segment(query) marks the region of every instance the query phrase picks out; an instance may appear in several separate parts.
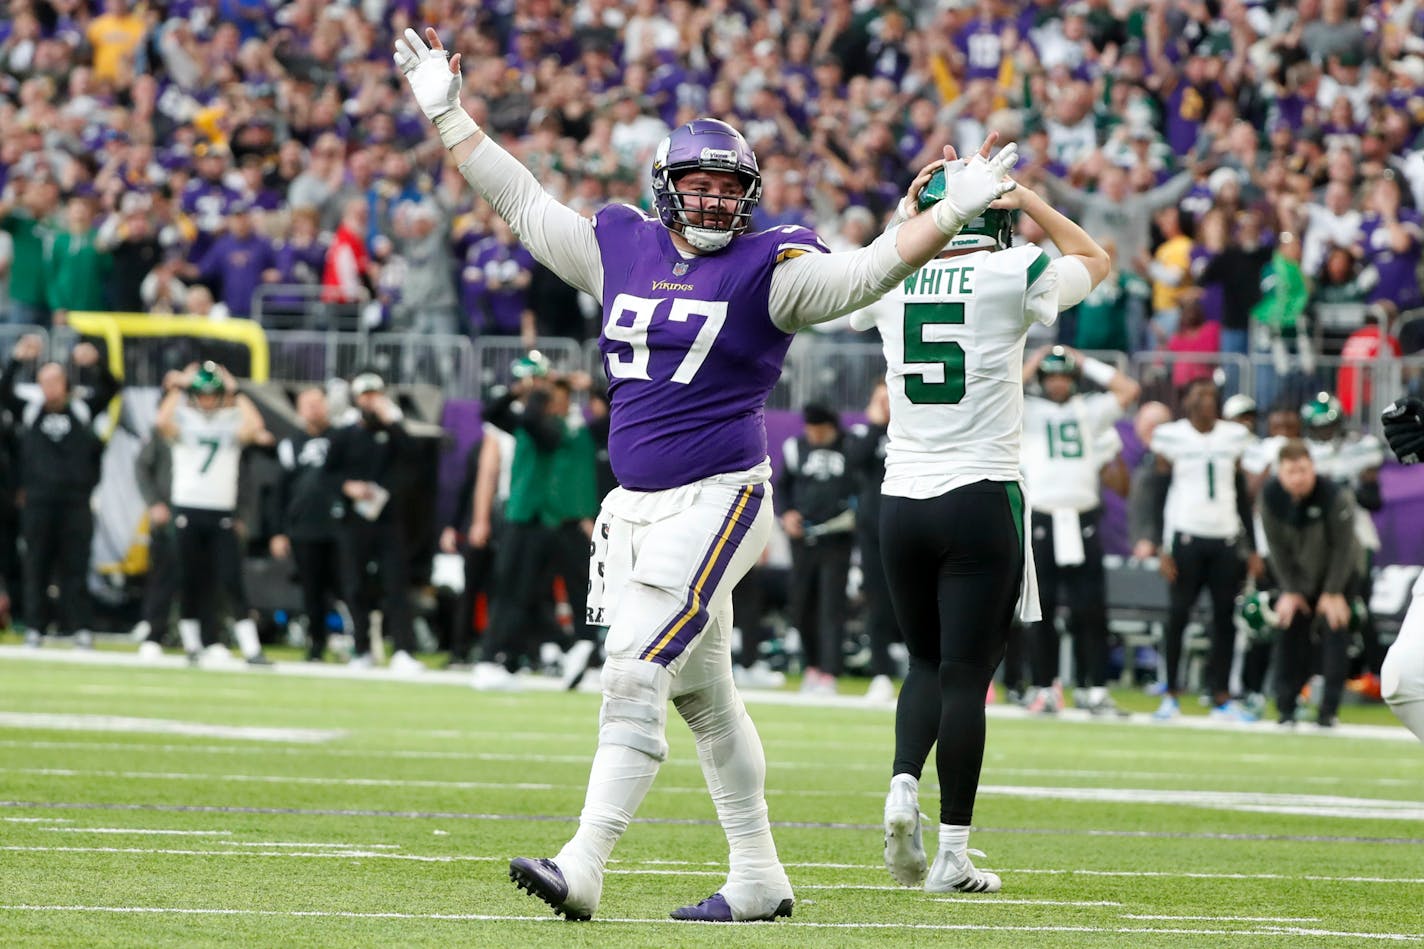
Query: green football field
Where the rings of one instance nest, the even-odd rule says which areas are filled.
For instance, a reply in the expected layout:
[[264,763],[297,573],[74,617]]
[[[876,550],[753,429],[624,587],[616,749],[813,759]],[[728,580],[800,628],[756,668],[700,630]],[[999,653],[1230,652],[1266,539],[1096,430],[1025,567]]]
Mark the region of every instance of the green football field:
[[[971,845],[1004,880],[1003,892],[990,896],[936,896],[893,886],[881,864],[879,823],[892,740],[892,711],[851,700],[811,705],[788,693],[748,702],[768,750],[770,814],[798,900],[791,920],[724,927],[672,923],[668,911],[711,894],[724,877],[725,846],[685,727],[671,726],[671,757],[611,864],[597,919],[581,924],[563,922],[507,881],[506,862],[515,855],[552,855],[572,831],[595,739],[598,696],[545,691],[478,695],[451,675],[408,681],[313,676],[299,665],[231,672],[61,661],[60,649],[28,654],[6,647],[0,657],[0,946],[196,945],[297,946],[413,945],[558,946],[867,945],[1064,946],[1361,946],[1424,941],[1424,749],[1387,724],[1280,733],[1274,726],[1207,728],[1199,715],[1174,724],[1033,719],[996,707]],[[1383,709],[1351,709],[1345,720],[1389,722]],[[922,791],[922,809],[934,814],[937,796],[931,768]]]

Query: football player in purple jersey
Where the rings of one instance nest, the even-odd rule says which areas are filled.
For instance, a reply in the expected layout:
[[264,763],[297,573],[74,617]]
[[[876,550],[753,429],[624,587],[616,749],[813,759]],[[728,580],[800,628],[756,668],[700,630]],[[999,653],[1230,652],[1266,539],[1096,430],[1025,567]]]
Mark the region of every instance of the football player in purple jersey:
[[832,255],[813,232],[795,225],[752,233],[749,225],[762,188],[756,157],[741,134],[723,122],[702,118],[676,129],[658,147],[651,167],[655,214],[612,204],[588,219],[556,201],[520,163],[490,139],[460,105],[460,54],[449,55],[432,29],[423,37],[408,29],[395,42],[395,60],[467,180],[485,197],[539,262],[604,306],[600,346],[609,380],[611,463],[620,485],[605,498],[594,529],[588,622],[608,627],[599,738],[577,834],[551,859],[516,858],[510,878],[569,919],[589,919],[599,903],[605,864],[667,756],[665,725],[669,698],[689,726],[731,852],[728,879],[711,897],[673,912],[674,919],[723,922],[772,919],[792,913],[793,893],[772,841],[764,792],[765,758],[759,738],[731,681],[731,592],[768,543],[773,518],[763,409],[796,330],[865,307],[932,259],[961,228],[1015,184],[1007,175],[1017,155],[1012,144],[990,158],[994,135],[971,161],[956,164],[946,199],[854,251]]

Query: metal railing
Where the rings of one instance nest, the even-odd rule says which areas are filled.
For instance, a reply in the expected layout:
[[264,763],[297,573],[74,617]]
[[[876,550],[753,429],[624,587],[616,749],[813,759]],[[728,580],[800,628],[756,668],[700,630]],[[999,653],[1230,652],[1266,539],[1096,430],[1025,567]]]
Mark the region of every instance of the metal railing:
[[359,303],[327,303],[322,300],[323,287],[319,284],[261,284],[255,291],[252,298],[252,319],[265,328],[277,330],[358,330],[361,310],[370,299],[364,287],[359,290]]
[[[515,362],[529,353],[530,349],[516,336],[486,336],[475,340],[473,355],[476,387],[471,394],[475,396],[488,386],[498,384],[506,385],[513,381],[512,368]],[[576,340],[559,337],[538,337],[532,348],[545,355],[553,369],[563,372],[588,370],[588,364],[584,350]]]
[[268,330],[272,380],[299,383],[319,383],[335,377],[348,377],[366,368],[376,369],[391,384],[425,383],[438,386],[447,398],[476,398],[480,391],[479,377],[473,344],[466,336],[456,335],[344,332],[305,330]]

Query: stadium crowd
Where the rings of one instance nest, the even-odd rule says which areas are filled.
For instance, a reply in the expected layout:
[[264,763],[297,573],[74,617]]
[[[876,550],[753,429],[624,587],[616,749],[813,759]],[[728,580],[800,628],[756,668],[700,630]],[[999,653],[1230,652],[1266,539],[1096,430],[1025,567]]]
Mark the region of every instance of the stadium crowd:
[[[948,142],[965,151],[994,129],[1022,146],[1021,178],[1047,192],[1115,255],[1116,273],[1065,321],[1061,340],[1087,350],[1263,353],[1282,373],[1311,367],[1309,317],[1313,304],[1368,303],[1377,319],[1353,350],[1390,345],[1390,321],[1424,306],[1418,283],[1424,191],[1424,13],[1415,4],[1307,2],[946,2],[937,4],[749,2],[728,3],[332,4],[230,0],[151,3],[14,0],[0,31],[0,181],[9,321],[46,326],[72,309],[304,318],[327,326],[337,310],[301,304],[378,301],[367,323],[408,331],[588,337],[594,309],[542,269],[466,188],[402,90],[389,58],[388,38],[415,21],[432,23],[479,65],[469,78],[475,117],[499,135],[554,195],[587,213],[612,200],[647,205],[649,158],[669,129],[701,114],[725,119],[747,134],[766,180],[755,227],[804,223],[846,246],[866,243],[892,211],[910,176]],[[320,287],[304,296],[261,290],[264,284]]]
[[[762,2],[323,3],[203,0],[130,5],[126,0],[12,0],[0,33],[0,312],[10,324],[51,328],[79,310],[259,317],[265,326],[585,339],[597,333],[597,307],[542,268],[459,176],[391,68],[389,37],[410,25],[432,24],[467,56],[466,105],[559,199],[587,214],[612,201],[649,206],[649,161],[669,129],[705,114],[741,128],[758,156],[765,186],[753,227],[814,226],[836,249],[866,245],[893,212],[911,175],[947,142],[968,153],[992,130],[1020,144],[1018,176],[1068,212],[1113,255],[1114,272],[1045,339],[1087,351],[1178,353],[1158,379],[1140,378],[1146,401],[1128,438],[1152,449],[1151,428],[1176,414],[1182,389],[1211,374],[1213,353],[1254,357],[1258,414],[1300,418],[1300,394],[1338,383],[1317,364],[1331,350],[1365,357],[1418,350],[1424,186],[1424,10],[1413,4],[1211,2],[945,2],[934,4]],[[575,555],[532,572],[544,552],[582,549],[591,509],[522,508],[504,534],[505,564],[485,555],[497,503],[513,496],[480,480],[524,451],[540,453],[539,478],[567,462],[597,495],[608,487],[598,461],[599,410],[569,412],[593,380],[555,377],[532,359],[506,406],[535,404],[488,425],[442,548],[467,553],[467,587],[499,590],[479,652],[485,685],[508,685],[508,669],[537,657],[540,637],[586,644]],[[847,431],[835,410],[806,405],[806,426],[777,494],[829,507],[811,517],[787,505],[793,564],[788,617],[816,671],[805,682],[829,690],[843,667],[844,567],[867,551],[850,523],[807,536],[861,503],[874,472],[875,399],[864,432]],[[311,598],[352,589],[314,542],[333,543],[344,526],[306,537],[268,525],[280,553],[323,564]],[[1010,666],[1009,685],[1045,711],[1062,704],[1041,642]],[[890,675],[891,642],[867,575],[865,639],[873,674]],[[1331,417],[1319,440],[1332,441],[1362,390],[1347,383],[1305,419]],[[546,579],[556,575],[573,619],[556,632],[513,645],[515,635],[555,615]],[[757,649],[759,622],[741,622],[746,681],[776,681]],[[796,463],[829,446],[847,455],[834,490],[814,482],[833,469]],[[755,570],[740,595],[750,616],[773,584]],[[1132,538],[1155,555],[1165,525],[1147,515]],[[1155,499],[1150,455],[1131,497]],[[1358,488],[1372,463],[1328,475]],[[451,634],[457,661],[474,645],[474,629]],[[1255,498],[1270,472],[1269,456],[1242,493]],[[1016,237],[1055,250],[1026,218]],[[335,508],[370,500],[336,490]],[[314,395],[301,418],[319,428]]]

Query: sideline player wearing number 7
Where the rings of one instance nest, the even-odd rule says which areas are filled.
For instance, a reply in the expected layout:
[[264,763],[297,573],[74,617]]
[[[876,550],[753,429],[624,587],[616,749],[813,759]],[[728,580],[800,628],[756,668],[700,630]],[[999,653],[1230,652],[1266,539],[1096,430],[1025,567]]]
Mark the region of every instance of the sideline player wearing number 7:
[[1016,156],[1012,145],[990,159],[993,140],[955,176],[952,195],[931,213],[892,228],[863,250],[831,255],[813,232],[796,226],[747,233],[761,185],[756,159],[743,137],[725,123],[703,118],[676,129],[657,149],[652,168],[656,216],[622,205],[606,206],[590,221],[554,200],[528,171],[482,132],[459,104],[459,55],[448,57],[433,29],[423,39],[411,29],[396,41],[396,62],[463,173],[543,265],[603,303],[602,352],[611,386],[610,459],[620,485],[604,500],[594,535],[589,622],[609,626],[598,745],[577,833],[553,859],[517,858],[510,866],[510,878],[568,918],[588,919],[599,904],[604,866],[666,757],[665,724],[669,697],[689,726],[731,852],[728,880],[709,898],[673,912],[675,919],[725,922],[790,915],[794,895],[772,841],[763,790],[765,759],[759,738],[732,683],[729,640],[732,588],[761,555],[771,530],[770,475],[763,410],[796,329],[865,307],[932,258],[959,229],[1014,184],[1005,177]]
[[[880,528],[891,601],[911,659],[897,707],[893,775],[885,809],[885,863],[895,881],[933,891],[993,892],[1001,889],[998,875],[976,869],[966,848],[985,746],[984,693],[1003,655],[1017,600],[1021,620],[1039,619],[1031,547],[1024,542],[1025,504],[1020,470],[1025,336],[1032,323],[1053,324],[1059,312],[1081,301],[1109,271],[1108,255],[1088,234],[1022,185],[963,228],[941,257],[907,278],[889,306],[877,308],[871,319],[851,318],[857,330],[876,325],[882,337],[891,405]],[[941,792],[938,853],[930,869],[921,836],[917,783],[932,746],[937,746],[936,764]],[[954,185],[958,162],[930,175],[920,191],[913,184],[900,213],[936,212]],[[1054,262],[1034,245],[1010,248],[1012,209],[1026,212],[1064,253]]]

